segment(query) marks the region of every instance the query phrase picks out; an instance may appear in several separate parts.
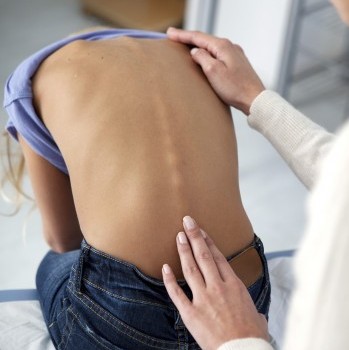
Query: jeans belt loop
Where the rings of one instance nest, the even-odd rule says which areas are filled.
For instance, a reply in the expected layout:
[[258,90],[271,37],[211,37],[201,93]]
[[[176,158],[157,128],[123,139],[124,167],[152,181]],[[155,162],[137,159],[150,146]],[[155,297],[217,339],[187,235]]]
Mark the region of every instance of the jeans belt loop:
[[87,241],[83,241],[78,264],[76,271],[75,286],[76,291],[79,293],[81,292],[81,288],[83,276],[83,266],[85,258],[87,255],[90,249],[90,246],[85,242]]

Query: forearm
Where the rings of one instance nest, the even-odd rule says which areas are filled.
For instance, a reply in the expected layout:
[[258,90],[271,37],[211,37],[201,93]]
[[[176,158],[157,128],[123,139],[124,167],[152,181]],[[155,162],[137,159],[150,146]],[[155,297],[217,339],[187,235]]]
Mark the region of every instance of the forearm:
[[250,126],[263,134],[272,144],[307,188],[311,188],[317,176],[319,166],[327,152],[331,146],[335,136],[310,120],[294,108],[280,96],[274,92],[266,90],[261,93],[254,101],[251,107],[248,122]]
[[42,224],[44,237],[48,245],[55,251],[60,253],[78,249],[83,238],[75,207],[73,196],[70,183],[70,178],[55,167],[45,159],[35,152],[31,148],[22,136],[18,134],[19,139],[23,152],[36,203],[40,213]]

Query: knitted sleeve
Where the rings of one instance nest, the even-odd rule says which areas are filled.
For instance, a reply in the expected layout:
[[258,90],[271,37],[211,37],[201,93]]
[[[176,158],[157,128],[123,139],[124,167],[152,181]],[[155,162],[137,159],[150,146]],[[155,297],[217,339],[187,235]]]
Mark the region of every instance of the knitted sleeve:
[[247,119],[250,126],[265,136],[272,144],[307,188],[312,188],[314,181],[317,176],[319,166],[324,156],[332,144],[334,139],[334,135],[330,133],[306,117],[275,92],[268,90],[264,90],[254,101],[250,110],[251,113]]

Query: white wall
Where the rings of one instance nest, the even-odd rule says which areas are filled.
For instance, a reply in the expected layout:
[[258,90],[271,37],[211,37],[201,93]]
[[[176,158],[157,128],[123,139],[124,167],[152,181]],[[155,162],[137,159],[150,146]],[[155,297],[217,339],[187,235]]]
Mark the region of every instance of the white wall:
[[[276,88],[280,67],[285,38],[289,20],[289,16],[291,8],[292,0],[219,0],[214,16],[213,34],[223,37],[226,37],[242,46],[247,56],[267,87],[272,88]],[[185,27],[189,29],[207,30],[206,21],[210,21],[206,11],[215,2],[211,0],[188,0]]]

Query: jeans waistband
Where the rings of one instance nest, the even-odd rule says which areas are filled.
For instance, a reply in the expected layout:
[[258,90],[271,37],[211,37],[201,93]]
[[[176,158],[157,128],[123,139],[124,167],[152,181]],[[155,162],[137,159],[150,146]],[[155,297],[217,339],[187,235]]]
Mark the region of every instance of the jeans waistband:
[[[110,285],[113,284],[120,285],[121,280],[126,279],[131,284],[136,287],[140,280],[149,285],[158,286],[156,287],[164,288],[164,282],[161,280],[143,273],[137,266],[131,263],[109,255],[93,247],[83,240],[81,246],[81,250],[79,260],[73,269],[75,272],[75,289],[80,290],[81,283],[83,278]],[[229,262],[235,259],[246,251],[254,247],[264,261],[264,248],[261,239],[255,234],[253,241],[247,246],[241,250],[227,257]],[[178,284],[184,287],[188,286],[185,280],[178,280]]]
[[[120,299],[139,301],[143,303],[154,304],[175,310],[175,307],[169,297],[164,284],[162,280],[155,278],[144,273],[135,265],[129,262],[116,258],[96,249],[90,245],[84,240],[81,245],[81,249],[79,258],[72,268],[72,272],[69,284],[75,293],[81,293],[85,289],[86,285],[92,286],[104,293],[115,296]],[[183,280],[179,282],[188,297],[191,297],[191,292],[185,280]]]

